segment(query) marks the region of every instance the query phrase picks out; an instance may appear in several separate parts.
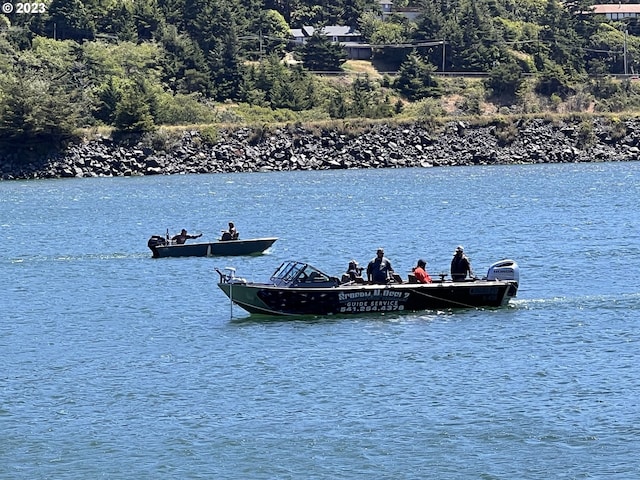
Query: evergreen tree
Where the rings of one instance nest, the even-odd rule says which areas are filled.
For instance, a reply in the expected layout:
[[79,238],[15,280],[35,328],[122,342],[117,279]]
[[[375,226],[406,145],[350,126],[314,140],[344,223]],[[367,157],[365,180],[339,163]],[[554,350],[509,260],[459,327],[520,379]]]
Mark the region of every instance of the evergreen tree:
[[301,49],[304,66],[311,71],[339,71],[347,58],[344,48],[337,44],[332,43],[327,37],[321,34],[321,29],[317,29]]
[[574,18],[574,12],[569,12],[565,6],[558,0],[547,0],[545,11],[541,19],[543,26],[540,35],[543,56],[541,60],[544,66],[544,59],[547,58],[557,65],[562,65],[568,74],[572,75],[584,71],[584,60],[583,41],[577,34],[573,26]]
[[375,105],[377,100],[374,86],[366,74],[364,78],[358,77],[352,84],[352,100],[350,112],[353,116],[364,117],[374,117]]
[[143,82],[136,82],[132,81],[124,84],[121,89],[120,96],[116,106],[114,118],[114,125],[120,132],[131,133],[142,133],[151,131],[155,128],[150,106],[152,102],[145,90]]
[[342,4],[341,8],[339,24],[349,26],[356,27],[358,24],[360,19],[366,11],[378,13],[379,7],[377,3],[370,0],[351,0]]
[[342,119],[347,117],[348,113],[348,108],[347,103],[345,99],[345,93],[338,91],[331,96],[330,101],[328,108],[329,113],[332,118],[337,118]]
[[438,84],[437,80],[433,74],[436,70],[434,66],[426,62],[415,53],[411,53],[408,57],[402,64],[398,73],[398,77],[394,83],[394,88],[399,92],[410,100],[413,101],[428,97],[439,96]]
[[570,86],[570,78],[561,66],[556,64],[550,60],[546,60],[544,64],[544,68],[537,79],[535,89],[538,93],[549,96],[556,95],[562,98],[572,92],[572,88]]
[[215,97],[218,101],[231,100],[239,100],[241,96],[242,82],[242,63],[239,56],[238,41],[236,33],[235,21],[229,9],[226,9],[222,12],[223,24],[227,26],[226,31],[215,46],[214,49],[209,52],[208,61],[212,74]]
[[513,61],[500,64],[493,68],[490,72],[489,78],[485,82],[486,87],[490,89],[494,95],[500,95],[515,96],[517,92],[520,88],[524,81],[521,68]]
[[105,15],[97,25],[97,32],[104,35],[115,36],[118,40],[123,41],[137,42],[138,38],[138,34],[133,14],[127,2],[122,0],[118,0],[111,4]]
[[133,15],[139,41],[140,40],[152,40],[154,36],[161,28],[163,24],[163,19],[157,0],[136,0],[133,4]]
[[198,45],[187,34],[179,34],[175,26],[169,25],[162,29],[160,36],[160,41],[164,49],[164,54],[160,60],[163,72],[163,81],[174,93],[199,93],[209,96],[211,89],[210,70],[204,54]]
[[101,121],[107,125],[113,125],[115,122],[116,110],[118,105],[121,100],[122,96],[119,79],[116,77],[110,77],[107,81],[102,84],[96,89],[95,93],[97,101],[94,111],[94,115],[96,119]]
[[469,4],[464,5],[461,15],[460,24],[464,26],[462,38],[462,44],[459,49],[454,46],[454,51],[457,49],[458,60],[461,70],[486,72],[495,66],[502,58],[495,30],[492,24],[492,18],[480,0],[470,0]]
[[46,68],[34,68],[19,60],[11,70],[0,76],[0,141],[20,146],[43,143],[60,144],[73,136],[75,130],[81,104],[75,91],[67,86],[59,73]]
[[158,5],[163,15],[164,20],[166,24],[175,26],[181,32],[185,30],[185,19],[184,14],[185,10],[186,0],[158,0]]
[[48,29],[51,35],[57,39],[71,39],[76,41],[91,40],[95,39],[95,24],[88,13],[83,3],[79,0],[52,0],[48,7]]

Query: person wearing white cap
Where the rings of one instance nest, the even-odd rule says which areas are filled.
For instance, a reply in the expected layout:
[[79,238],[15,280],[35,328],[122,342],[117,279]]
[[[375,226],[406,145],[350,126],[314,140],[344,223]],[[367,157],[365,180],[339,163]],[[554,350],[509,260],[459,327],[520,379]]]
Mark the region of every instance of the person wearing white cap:
[[464,281],[467,277],[468,274],[471,278],[474,276],[472,271],[470,259],[464,254],[464,247],[461,245],[459,245],[454,252],[454,256],[451,262],[451,276],[453,281]]

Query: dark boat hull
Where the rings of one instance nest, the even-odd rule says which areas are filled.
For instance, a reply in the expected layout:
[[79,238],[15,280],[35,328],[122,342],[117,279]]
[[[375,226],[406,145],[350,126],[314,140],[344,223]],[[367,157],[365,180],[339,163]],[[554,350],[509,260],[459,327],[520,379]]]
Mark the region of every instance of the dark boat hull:
[[244,283],[219,283],[218,285],[234,303],[251,313],[274,315],[312,315],[357,314],[376,312],[416,311],[461,308],[498,307],[506,305],[517,292],[517,282],[477,280],[464,282],[441,282],[429,284],[345,285],[329,288],[312,288],[278,287],[266,284]]
[[239,256],[260,254],[269,248],[278,238],[260,238],[258,239],[236,240],[202,243],[187,243],[180,245],[149,245],[154,258],[175,257],[184,257],[193,256],[200,257],[223,256]]

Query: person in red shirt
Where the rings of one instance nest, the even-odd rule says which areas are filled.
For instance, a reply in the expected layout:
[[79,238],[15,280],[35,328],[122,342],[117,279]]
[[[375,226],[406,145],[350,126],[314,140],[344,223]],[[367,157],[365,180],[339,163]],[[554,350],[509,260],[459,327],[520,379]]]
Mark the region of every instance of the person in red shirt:
[[422,259],[418,259],[417,266],[413,268],[413,273],[418,283],[432,283],[432,279],[426,271],[426,262]]

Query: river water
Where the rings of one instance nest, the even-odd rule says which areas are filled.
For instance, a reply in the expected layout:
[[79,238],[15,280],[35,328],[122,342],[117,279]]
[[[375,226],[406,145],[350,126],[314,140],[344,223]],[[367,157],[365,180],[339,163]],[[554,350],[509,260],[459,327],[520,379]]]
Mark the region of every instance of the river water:
[[[545,479],[640,478],[640,214],[640,163],[614,163],[199,175],[0,182],[0,355],[0,479],[124,478],[327,479]],[[216,286],[215,267],[234,266],[241,277],[264,281],[283,260],[304,260],[333,275],[342,274],[351,258],[365,265],[381,245],[397,271],[405,276],[419,257],[426,259],[430,275],[445,272],[457,244],[463,244],[478,276],[494,261],[513,257],[521,267],[521,287],[511,307],[494,310],[446,311],[319,318],[281,319],[252,316],[234,307]],[[212,240],[233,220],[242,238],[278,236],[268,254],[254,257],[153,259],[145,244],[149,236],[185,228]]]

